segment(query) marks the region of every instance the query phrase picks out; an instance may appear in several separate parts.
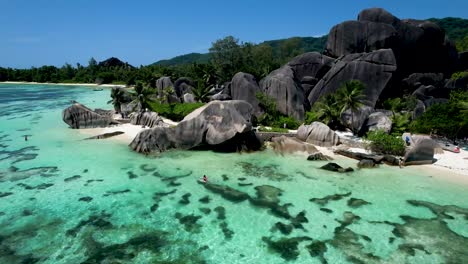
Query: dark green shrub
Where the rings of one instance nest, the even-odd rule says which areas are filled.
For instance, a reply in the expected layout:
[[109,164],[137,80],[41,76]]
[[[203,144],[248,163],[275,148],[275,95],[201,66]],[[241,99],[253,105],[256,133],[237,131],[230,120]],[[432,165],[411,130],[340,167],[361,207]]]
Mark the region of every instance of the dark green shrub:
[[258,131],[265,132],[269,132],[284,133],[288,133],[289,131],[290,130],[282,128],[274,127],[269,128],[269,129],[263,126],[259,126],[261,127],[258,127]]
[[183,103],[167,104],[163,104],[155,102],[150,102],[149,105],[151,110],[158,113],[160,115],[170,119],[174,121],[181,121],[183,118],[194,110],[204,105],[203,103]]
[[452,138],[462,138],[468,136],[468,115],[465,111],[464,105],[468,102],[468,92],[459,91],[455,91],[450,94],[450,99],[448,103],[442,104],[436,104],[430,107],[423,115],[412,122],[410,126],[411,132],[428,134],[432,133]]
[[259,102],[259,106],[264,110],[264,114],[258,118],[257,123],[263,125],[273,127],[283,128],[285,123],[288,129],[297,129],[300,125],[300,123],[292,117],[286,116],[279,112],[276,108],[276,103],[274,99],[263,93],[259,92],[256,96]]
[[367,148],[371,150],[372,152],[382,154],[387,154],[403,156],[405,152],[405,144],[401,137],[392,136],[386,133],[382,130],[378,130],[376,131],[372,131],[367,134],[367,140],[371,142],[369,142]]

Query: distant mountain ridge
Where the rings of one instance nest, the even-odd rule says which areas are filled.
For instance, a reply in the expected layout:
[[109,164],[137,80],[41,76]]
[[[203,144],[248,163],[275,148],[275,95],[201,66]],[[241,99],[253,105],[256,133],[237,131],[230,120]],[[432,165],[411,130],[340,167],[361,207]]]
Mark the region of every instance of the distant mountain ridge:
[[[437,24],[446,31],[446,35],[453,41],[457,41],[468,35],[468,19],[449,17],[440,19],[436,18],[426,19]],[[181,55],[168,59],[156,61],[153,65],[168,66],[173,66],[194,63],[207,63],[210,57],[209,53],[191,53],[187,54]],[[325,47],[328,35],[326,35],[319,37],[299,37],[303,52],[314,52],[312,51],[322,52]],[[288,38],[286,39],[281,39],[265,41],[258,44],[267,44],[273,48],[273,54],[279,54],[282,43],[292,38]]]

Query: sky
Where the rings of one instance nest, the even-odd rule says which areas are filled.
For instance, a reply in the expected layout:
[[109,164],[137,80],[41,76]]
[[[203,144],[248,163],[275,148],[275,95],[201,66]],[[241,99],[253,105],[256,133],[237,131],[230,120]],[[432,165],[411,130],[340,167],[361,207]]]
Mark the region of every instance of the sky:
[[99,61],[115,56],[136,66],[150,64],[157,61],[192,52],[207,52],[213,41],[231,35],[242,41],[258,43],[263,41],[298,36],[320,36],[328,33],[332,26],[346,20],[355,20],[362,9],[373,7],[383,7],[399,18],[413,18],[418,19],[452,17],[468,18],[468,0],[447,0],[443,1],[429,0],[318,0],[238,0],[234,1],[192,0],[138,1],[98,0],[0,0],[0,67],[27,68],[34,66],[51,65],[60,66],[65,63],[86,65],[92,56]]

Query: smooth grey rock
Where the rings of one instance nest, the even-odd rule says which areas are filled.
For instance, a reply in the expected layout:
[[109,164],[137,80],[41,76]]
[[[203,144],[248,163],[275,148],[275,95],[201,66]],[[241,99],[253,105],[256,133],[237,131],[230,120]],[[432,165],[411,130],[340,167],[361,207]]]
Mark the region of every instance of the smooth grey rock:
[[321,79],[331,68],[333,66],[334,60],[333,58],[323,55],[317,52],[308,52],[297,56],[286,64],[290,66],[294,73],[295,78],[303,82],[303,78],[307,76],[312,78]]
[[254,114],[258,117],[264,112],[261,111],[257,97],[257,93],[261,92],[260,87],[259,87],[255,78],[253,75],[246,73],[240,72],[235,74],[231,82],[231,96],[233,100],[243,100],[251,104],[254,109]]
[[276,101],[277,110],[283,114],[293,117],[299,121],[303,121],[305,112],[304,103],[304,92],[298,80],[294,77],[294,73],[291,67],[286,65],[272,72],[260,82],[261,90]]
[[337,134],[326,125],[320,122],[314,122],[310,125],[301,125],[298,130],[297,135],[298,139],[314,145],[325,147],[329,147],[334,146],[339,144],[339,138]]
[[434,149],[438,146],[436,142],[431,139],[424,138],[415,143],[415,144],[405,155],[403,160],[405,165],[413,165],[432,164],[434,161]]
[[386,133],[390,133],[392,126],[392,122],[390,118],[384,113],[380,112],[374,112],[369,115],[367,120],[364,126],[365,131],[371,131],[382,130],[386,132]]
[[185,93],[183,96],[183,102],[186,103],[195,103],[196,101],[194,95],[190,93]]
[[355,170],[350,167],[346,169],[335,163],[327,163],[327,164],[319,168],[330,171],[343,173],[347,172],[351,172]]
[[355,111],[352,111],[349,109],[345,111],[341,114],[341,119],[342,123],[346,125],[347,127],[352,129],[355,131],[361,131],[363,126],[368,118],[370,114],[374,113],[373,107],[368,106],[364,106]]
[[232,100],[231,96],[227,94],[224,94],[223,92],[219,92],[221,93],[216,94],[211,97],[211,100],[214,101],[216,100],[221,101]]
[[112,118],[114,111],[102,111],[98,113],[83,105],[78,103],[74,103],[73,105],[65,109],[62,113],[62,117],[63,121],[69,125],[72,129],[86,128],[105,127],[116,122]]
[[106,133],[91,137],[85,138],[85,140],[101,139],[105,139],[120,135],[126,133],[121,131],[116,131],[114,132]]
[[375,163],[381,163],[384,159],[385,157],[381,155],[369,154],[344,150],[339,150],[335,151],[335,155],[336,154],[361,161],[362,160],[371,160]]
[[156,86],[159,98],[160,97],[162,97],[163,93],[164,90],[170,88],[171,90],[171,92],[175,93],[174,86],[174,85],[170,77],[160,77],[156,82]]
[[140,125],[151,128],[159,126],[165,126],[166,124],[164,123],[162,118],[155,112],[151,112],[147,111],[148,112],[135,112],[130,115],[130,123],[134,125]]
[[393,49],[398,63],[398,71],[402,76],[406,76],[412,73],[425,72],[437,72],[450,73],[455,67],[458,59],[458,55],[453,43],[446,39],[444,30],[434,23],[429,21],[410,19],[400,20],[387,11],[378,8],[364,9],[359,15],[358,21],[346,21],[335,26],[331,29],[325,50],[325,54],[332,57],[338,57],[354,53],[369,52],[381,49]]
[[217,150],[229,151],[244,150],[255,150],[261,147],[260,141],[252,130],[251,119],[253,109],[251,105],[244,101],[232,100],[234,101],[213,101],[197,109],[188,115],[175,127],[165,128],[158,127],[142,131],[137,135],[130,145],[133,150],[143,153],[162,152],[172,148],[185,149],[190,149],[198,147],[204,147]]
[[443,86],[444,82],[444,77],[442,73],[413,73],[406,78],[402,80],[402,84],[407,87],[411,91],[421,86],[422,85],[433,85],[437,87]]
[[374,168],[379,166],[372,160],[366,159],[362,159],[364,160],[360,160],[357,165],[358,168]]
[[323,154],[319,152],[315,153],[314,153],[308,156],[307,160],[312,161],[327,161],[332,160],[332,158]]
[[177,79],[174,84],[174,89],[178,97],[182,97],[183,95],[187,93],[191,93],[192,90],[194,86],[194,83],[192,79],[187,77],[182,77],[178,79]]
[[288,154],[298,152],[304,152],[310,154],[316,153],[319,151],[313,145],[306,143],[295,138],[283,136],[278,136],[280,137],[274,137],[271,139],[272,143],[272,147],[275,152],[283,154]]
[[339,58],[331,70],[322,78],[309,95],[308,99],[312,106],[318,100],[323,96],[334,93],[346,82],[350,80],[359,80],[365,85],[364,94],[366,97],[366,105],[373,108],[382,92],[386,88],[396,69],[396,59],[391,49],[383,49],[369,53],[353,54]]
[[324,54],[337,58],[341,56],[357,53],[370,52],[385,48],[396,48],[398,44],[398,32],[393,26],[388,24],[365,21],[347,21],[334,26],[330,31]]

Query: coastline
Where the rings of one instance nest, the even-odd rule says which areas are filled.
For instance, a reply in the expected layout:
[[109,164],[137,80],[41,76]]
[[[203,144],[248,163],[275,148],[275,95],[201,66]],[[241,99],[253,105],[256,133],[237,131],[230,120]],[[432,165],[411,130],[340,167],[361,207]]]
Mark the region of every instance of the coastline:
[[[437,160],[434,164],[407,166],[402,168],[402,173],[407,169],[421,171],[439,180],[462,185],[468,186],[468,152],[463,150],[458,154],[445,151],[443,154],[436,154],[435,157]],[[90,137],[106,133],[121,131],[125,133],[123,134],[106,139],[104,140],[111,140],[117,143],[129,145],[138,133],[143,130],[148,129],[138,125],[134,125],[127,123],[104,128],[97,128],[79,129],[78,133]],[[357,165],[358,161],[347,157],[335,154],[331,148],[315,146],[319,151],[325,155],[332,157],[335,161],[344,160],[355,160]],[[365,152],[365,150],[363,149],[352,148],[353,151]]]
[[50,83],[30,82],[21,82],[7,81],[3,81],[5,82],[0,82],[0,84],[21,84],[40,85],[50,85],[69,86],[80,86],[99,87],[107,87],[105,88],[112,87],[122,87],[122,88],[126,87],[126,85],[116,84],[105,84],[85,83]]

